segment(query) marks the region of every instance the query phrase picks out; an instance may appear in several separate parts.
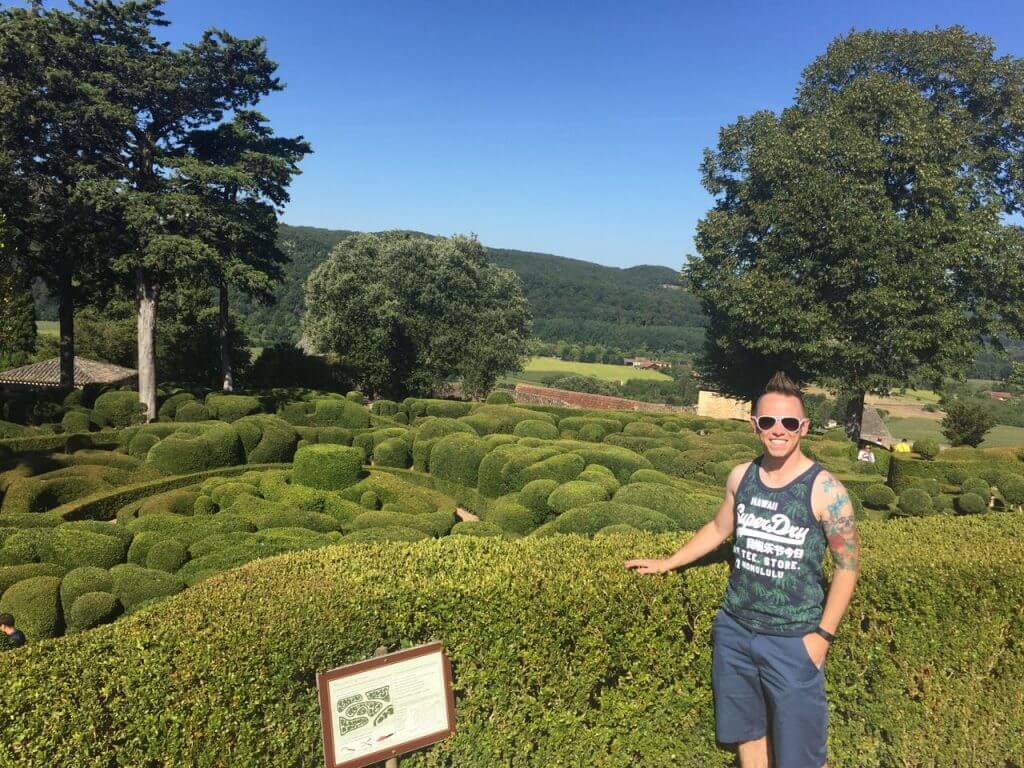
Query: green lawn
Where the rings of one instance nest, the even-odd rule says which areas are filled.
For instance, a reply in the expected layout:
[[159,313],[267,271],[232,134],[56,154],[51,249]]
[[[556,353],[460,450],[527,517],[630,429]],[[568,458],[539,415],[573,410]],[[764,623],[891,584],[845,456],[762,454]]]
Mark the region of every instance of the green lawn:
[[[888,418],[886,423],[894,438],[899,439],[905,437],[911,441],[927,437],[933,438],[942,443],[948,442],[941,432],[941,421],[923,418]],[[997,425],[987,435],[981,446],[987,448],[1024,446],[1024,428],[1001,425]]]
[[40,335],[57,337],[59,334],[59,323],[56,321],[36,321],[37,333]]
[[554,374],[562,376],[576,375],[593,377],[607,381],[626,381],[632,379],[659,380],[667,381],[672,378],[666,374],[656,371],[634,369],[631,366],[565,361],[550,357],[532,357],[522,372],[508,378],[508,381],[539,384],[544,377]]

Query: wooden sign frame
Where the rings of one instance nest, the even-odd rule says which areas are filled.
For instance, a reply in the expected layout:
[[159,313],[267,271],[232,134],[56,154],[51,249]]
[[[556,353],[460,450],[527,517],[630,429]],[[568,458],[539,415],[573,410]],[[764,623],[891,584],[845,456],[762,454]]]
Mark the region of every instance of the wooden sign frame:
[[[322,728],[325,764],[326,768],[363,768],[446,739],[455,732],[455,711],[450,659],[444,652],[442,643],[438,641],[378,656],[318,673],[316,677]],[[438,653],[440,654],[445,690],[446,728],[354,759],[335,763],[334,727],[331,719],[329,685],[337,680],[412,659]]]

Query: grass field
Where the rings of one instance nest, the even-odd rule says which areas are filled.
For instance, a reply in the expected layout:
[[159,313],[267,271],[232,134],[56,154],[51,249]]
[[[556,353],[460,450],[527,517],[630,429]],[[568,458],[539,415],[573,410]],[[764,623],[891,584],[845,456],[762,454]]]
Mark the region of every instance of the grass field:
[[533,357],[526,365],[523,371],[507,378],[506,381],[538,384],[542,383],[542,379],[553,374],[560,376],[568,376],[573,375],[594,377],[606,381],[627,381],[631,379],[657,380],[664,381],[671,380],[669,375],[656,371],[634,369],[631,366],[565,361],[550,357]]
[[56,321],[35,321],[38,335],[58,337],[59,333],[59,323]]
[[[899,439],[904,437],[911,441],[927,437],[933,438],[942,443],[947,443],[946,438],[942,435],[940,421],[929,418],[911,417],[913,418],[886,418],[886,423],[894,438]],[[986,434],[986,438],[981,447],[987,448],[1024,446],[1024,428],[1002,425],[998,425]]]

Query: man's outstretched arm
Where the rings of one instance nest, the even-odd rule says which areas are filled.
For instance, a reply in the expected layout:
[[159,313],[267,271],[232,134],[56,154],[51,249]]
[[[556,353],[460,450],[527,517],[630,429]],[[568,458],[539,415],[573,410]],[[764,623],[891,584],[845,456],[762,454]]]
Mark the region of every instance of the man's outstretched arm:
[[[849,605],[859,576],[860,560],[860,546],[856,528],[854,510],[848,494],[843,485],[828,472],[822,472],[815,485],[813,506],[815,514],[821,522],[835,567],[828,595],[820,623],[821,627],[831,633],[835,633]],[[804,641],[813,645],[808,649],[819,666],[828,650],[828,642],[817,635],[811,635]]]
[[735,525],[734,510],[735,492],[749,462],[735,467],[727,480],[725,497],[714,518],[706,524],[684,545],[671,556],[663,559],[635,559],[624,562],[625,568],[634,568],[638,574],[650,574],[663,573],[690,564],[718,548],[733,532]]

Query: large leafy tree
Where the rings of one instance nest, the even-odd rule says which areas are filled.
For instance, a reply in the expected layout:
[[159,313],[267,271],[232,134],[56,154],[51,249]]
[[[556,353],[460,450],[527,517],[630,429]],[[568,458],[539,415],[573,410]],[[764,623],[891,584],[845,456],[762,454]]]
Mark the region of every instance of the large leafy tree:
[[35,348],[36,334],[34,310],[31,291],[24,267],[15,256],[14,250],[6,245],[6,229],[4,217],[0,215],[0,369],[23,364],[27,362]]
[[783,368],[800,378],[850,393],[852,429],[859,430],[864,393],[965,372],[980,342],[1024,332],[1024,238],[1018,228],[1004,224],[1000,214],[1020,208],[1019,158],[1007,150],[1024,135],[1024,71],[1017,60],[994,60],[990,41],[954,29],[932,33],[854,34],[833,44],[806,72],[795,104],[778,115],[763,111],[722,129],[717,150],[705,152],[702,179],[717,203],[698,226],[697,253],[684,268],[684,275],[710,315],[703,374],[726,391],[743,396],[753,396],[773,369]]
[[520,369],[525,353],[530,321],[522,288],[514,273],[489,264],[484,249],[474,237],[432,238],[393,232],[351,236],[334,248],[327,260],[312,272],[306,286],[305,338],[318,351],[333,354],[352,371],[365,391],[389,397],[431,393],[449,378],[460,377],[468,394],[478,395],[490,389],[499,374]]
[[23,256],[25,269],[32,276],[41,278],[59,301],[61,385],[73,387],[74,332],[73,321],[75,304],[82,294],[110,281],[103,268],[104,227],[91,208],[83,188],[96,173],[111,172],[114,166],[110,154],[110,114],[93,106],[96,95],[106,86],[102,81],[82,74],[93,68],[95,50],[74,14],[44,10],[38,1],[25,8],[0,9],[0,207],[8,216],[10,242]]
[[86,189],[90,205],[98,214],[116,220],[109,242],[115,253],[111,266],[134,289],[138,327],[137,340],[140,398],[152,419],[156,413],[156,367],[155,332],[158,300],[163,290],[199,280],[212,264],[220,263],[214,234],[223,221],[195,183],[202,161],[188,153],[193,132],[218,125],[229,112],[247,109],[280,86],[262,39],[240,39],[220,30],[207,30],[198,41],[175,48],[157,38],[156,31],[165,25],[160,0],[140,0],[128,3],[88,0],[70,6],[91,45],[95,61],[83,77],[117,85],[106,89],[94,88],[92,108],[106,115],[114,126],[108,157],[115,161],[112,171],[96,175]]
[[289,199],[288,186],[298,171],[298,162],[312,150],[302,137],[288,138],[275,136],[262,115],[254,111],[238,110],[232,120],[211,128],[192,131],[182,145],[183,155],[175,163],[184,188],[203,202],[208,226],[203,236],[215,255],[207,267],[218,292],[218,322],[221,345],[221,386],[227,392],[234,387],[234,369],[232,365],[229,310],[229,286],[267,301],[273,300],[273,285],[282,278],[282,266],[289,259],[278,245],[278,212]]

